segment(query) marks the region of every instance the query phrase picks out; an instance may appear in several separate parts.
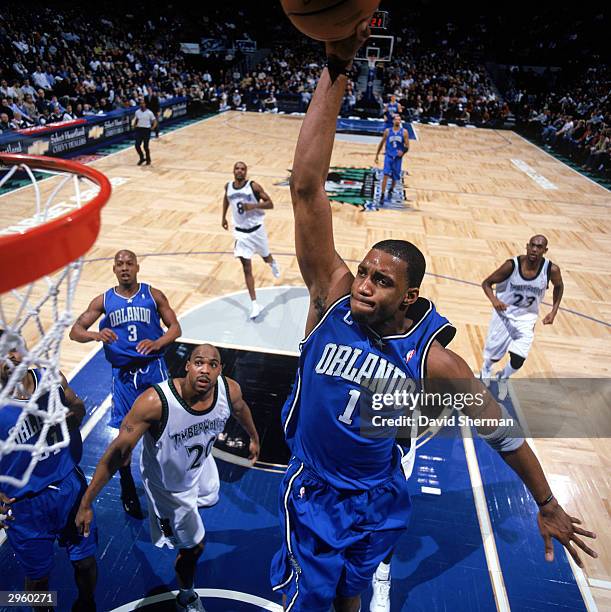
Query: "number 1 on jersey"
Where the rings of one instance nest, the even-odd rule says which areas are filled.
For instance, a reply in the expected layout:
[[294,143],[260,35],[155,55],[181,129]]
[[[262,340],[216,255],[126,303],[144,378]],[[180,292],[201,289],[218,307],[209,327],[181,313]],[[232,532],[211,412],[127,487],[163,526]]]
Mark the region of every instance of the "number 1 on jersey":
[[361,391],[354,389],[349,389],[349,399],[344,411],[338,418],[341,422],[348,425],[352,425],[352,416],[357,404],[360,397]]

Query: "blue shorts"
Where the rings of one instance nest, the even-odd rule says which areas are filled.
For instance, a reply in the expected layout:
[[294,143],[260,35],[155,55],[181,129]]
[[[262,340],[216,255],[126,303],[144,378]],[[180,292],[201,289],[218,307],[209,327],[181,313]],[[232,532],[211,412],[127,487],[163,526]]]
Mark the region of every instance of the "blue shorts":
[[77,533],[75,519],[81,499],[87,487],[85,477],[79,468],[75,468],[68,476],[58,483],[51,485],[36,495],[19,500],[11,505],[14,518],[6,532],[8,540],[27,577],[34,580],[49,576],[53,568],[54,544],[57,539],[60,546],[66,548],[71,561],[77,561],[95,555],[97,548],[97,528],[94,517],[89,536],[85,538]]
[[356,596],[366,589],[378,565],[392,550],[409,523],[411,504],[405,477],[401,469],[397,468],[392,478],[375,488],[365,491],[340,491],[323,482],[294,457],[290,463],[280,489],[280,518],[283,535],[283,544],[272,560],[271,579],[273,590],[286,596],[286,610],[294,612],[328,612],[336,595],[347,597]]
[[403,157],[385,155],[384,161],[384,165],[383,174],[391,177],[393,181],[401,180],[401,169]]
[[154,359],[147,364],[140,366],[117,368],[112,368],[112,402],[109,426],[118,429],[122,421],[140,394],[150,387],[167,379],[169,374],[163,356]]

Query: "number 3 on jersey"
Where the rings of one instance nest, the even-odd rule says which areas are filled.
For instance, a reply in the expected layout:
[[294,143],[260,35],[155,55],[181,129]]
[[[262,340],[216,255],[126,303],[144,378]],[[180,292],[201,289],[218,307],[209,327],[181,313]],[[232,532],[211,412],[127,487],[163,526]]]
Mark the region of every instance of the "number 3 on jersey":
[[137,326],[132,324],[133,325],[128,325],[128,329],[127,327],[129,333],[128,337],[128,341],[133,342],[137,341]]

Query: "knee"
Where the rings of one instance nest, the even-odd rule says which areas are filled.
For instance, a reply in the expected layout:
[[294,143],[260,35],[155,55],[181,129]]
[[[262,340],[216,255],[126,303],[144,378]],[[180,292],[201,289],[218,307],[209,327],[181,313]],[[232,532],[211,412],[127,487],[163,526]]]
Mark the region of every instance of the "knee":
[[252,274],[252,265],[250,260],[242,258],[241,261],[243,268],[244,274],[248,275]]
[[195,546],[190,548],[184,548],[180,549],[178,554],[176,558],[176,564],[194,562],[200,557],[204,550],[204,542],[203,540]]
[[510,358],[510,363],[511,367],[515,370],[517,370],[521,368],[525,361],[525,358],[516,354],[512,352],[509,352]]

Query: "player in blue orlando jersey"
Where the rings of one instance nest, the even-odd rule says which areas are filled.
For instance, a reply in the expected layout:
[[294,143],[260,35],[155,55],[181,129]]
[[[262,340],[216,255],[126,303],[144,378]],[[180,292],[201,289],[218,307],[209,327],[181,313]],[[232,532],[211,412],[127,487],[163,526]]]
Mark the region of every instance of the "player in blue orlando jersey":
[[[78,466],[82,452],[82,444],[79,427],[85,413],[83,402],[75,394],[61,375],[60,400],[69,410],[67,421],[70,437],[69,444],[39,460],[25,485],[20,487],[0,482],[0,528],[5,527],[8,540],[25,574],[25,591],[48,591],[49,578],[53,565],[53,548],[55,540],[66,549],[74,568],[78,598],[71,610],[86,612],[95,611],[94,593],[97,577],[97,567],[95,557],[97,545],[97,529],[93,529],[86,538],[78,534],[74,521],[81,499],[87,487],[86,479]],[[20,428],[15,439],[17,443],[32,445],[37,443],[44,421],[39,417],[32,415],[20,420],[22,412],[29,399],[36,391],[45,370],[28,369],[10,401],[0,407],[0,438],[5,440],[16,426]],[[24,450],[15,450],[0,458],[0,474],[20,479],[26,474],[32,454]],[[0,364],[0,386],[5,385],[13,368],[21,363],[22,355],[15,346],[8,352],[6,361]],[[48,431],[47,438],[50,443],[61,442],[62,432],[58,425]],[[49,394],[42,394],[37,401],[37,409],[45,411]],[[60,609],[69,609],[61,602]],[[35,610],[52,610],[38,607]]]
[[[291,179],[297,259],[311,297],[294,390],[283,408],[283,427],[292,455],[279,493],[283,543],[272,562],[271,577],[274,590],[283,594],[286,611],[328,612],[333,603],[337,612],[355,612],[360,609],[360,598],[381,561],[387,558],[407,525],[410,509],[406,480],[401,469],[401,454],[392,437],[368,436],[361,432],[362,419],[358,404],[370,394],[375,380],[391,386],[407,377],[441,379],[452,389],[462,381],[485,399],[477,409],[465,407],[464,412],[500,422],[502,410],[460,357],[443,346],[443,333],[450,326],[429,301],[419,300],[419,287],[425,271],[425,259],[415,245],[402,240],[386,240],[374,245],[358,266],[356,278],[334,249],[331,208],[323,186],[329,169],[336,124],[347,80],[346,73],[358,48],[369,34],[366,21],[349,40],[327,43],[328,67],[324,68],[299,134]],[[505,427],[481,427],[480,432],[522,478],[541,507],[538,519],[548,559],[553,557],[552,537],[557,537],[578,560],[573,544],[594,555],[577,534],[593,536],[575,525],[554,498],[536,457],[524,440],[508,436]]]
[[[163,293],[147,284],[137,282],[139,267],[136,255],[130,250],[120,250],[115,254],[113,269],[119,284],[95,298],[84,313],[78,318],[70,332],[70,339],[80,342],[102,341],[106,358],[112,366],[112,400],[110,426],[117,429],[139,395],[148,388],[168,378],[168,373],[163,355],[167,346],[181,335],[181,329],[175,313]],[[121,498],[125,511],[136,519],[143,517],[130,467],[131,457],[120,470]],[[89,331],[89,327],[102,315],[99,332]],[[163,332],[161,321],[166,325],[167,331]]]
[[383,173],[383,179],[381,188],[380,201],[382,204],[385,198],[387,181],[390,175],[391,181],[390,194],[392,194],[395,187],[396,181],[401,181],[402,164],[404,155],[409,151],[409,135],[407,130],[402,127],[400,115],[395,114],[393,120],[392,126],[384,131],[382,138],[378,146],[375,159],[375,163],[377,166],[379,155],[381,150],[385,145],[385,151]]
[[401,104],[397,102],[395,94],[390,94],[389,102],[384,105],[384,112],[385,128],[391,128],[393,124],[395,115],[399,114],[404,110]]

